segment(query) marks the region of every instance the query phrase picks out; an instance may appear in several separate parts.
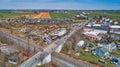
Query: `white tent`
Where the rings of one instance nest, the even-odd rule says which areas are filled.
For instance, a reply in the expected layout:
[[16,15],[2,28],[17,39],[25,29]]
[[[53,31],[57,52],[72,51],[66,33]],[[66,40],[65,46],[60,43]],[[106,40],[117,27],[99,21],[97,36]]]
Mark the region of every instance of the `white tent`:
[[76,46],[80,47],[84,45],[84,41],[83,40],[79,41],[76,45]]

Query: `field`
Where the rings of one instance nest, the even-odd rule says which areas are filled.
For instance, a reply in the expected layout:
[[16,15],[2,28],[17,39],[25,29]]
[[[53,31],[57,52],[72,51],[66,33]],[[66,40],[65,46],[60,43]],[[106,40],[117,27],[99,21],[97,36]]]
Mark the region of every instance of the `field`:
[[61,13],[54,12],[50,12],[51,18],[56,19],[63,19],[68,18],[72,18],[77,14],[79,14],[79,12],[73,12]]
[[[50,13],[46,12],[44,12],[37,14],[39,15],[34,16],[34,18],[46,18],[59,19],[72,18],[76,15],[81,13],[82,12],[75,11],[71,12],[73,11],[69,12],[48,12]],[[110,18],[114,20],[120,21],[119,17],[120,19],[120,12],[116,12],[112,11],[114,12],[108,11],[97,11],[95,12],[90,12],[90,14],[88,14],[88,17],[92,17],[103,16]],[[23,15],[35,15],[35,13],[33,12],[28,12],[30,11],[26,12],[28,11],[24,12],[20,12],[22,13],[17,12],[7,11],[0,11],[0,18],[12,18],[17,17]]]
[[37,18],[46,19],[50,19],[51,17],[49,13],[50,12],[40,12],[40,13],[33,17],[33,18]]
[[7,11],[5,12],[0,11],[0,18],[11,18],[18,17],[24,15],[33,15],[35,13],[31,12],[27,12],[23,13],[25,12],[21,13],[13,13],[8,11],[7,13]]
[[108,18],[110,18],[114,20],[120,21],[120,13],[111,13],[107,12],[109,13],[99,12],[95,12],[91,13],[87,16],[91,17],[104,16]]

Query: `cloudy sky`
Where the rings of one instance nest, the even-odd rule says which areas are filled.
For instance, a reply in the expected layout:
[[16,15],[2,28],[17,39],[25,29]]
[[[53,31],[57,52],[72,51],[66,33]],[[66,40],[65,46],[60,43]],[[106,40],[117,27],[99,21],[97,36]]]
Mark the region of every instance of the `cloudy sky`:
[[95,9],[100,10],[100,9],[115,10],[120,10],[120,0],[0,0],[0,9],[91,9],[91,10]]

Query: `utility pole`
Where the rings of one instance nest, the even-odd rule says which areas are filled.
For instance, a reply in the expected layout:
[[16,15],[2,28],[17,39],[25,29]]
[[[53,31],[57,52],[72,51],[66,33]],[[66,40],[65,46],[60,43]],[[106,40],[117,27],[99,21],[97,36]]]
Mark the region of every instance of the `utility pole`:
[[36,52],[36,47],[34,45],[34,55]]
[[111,37],[110,29],[110,25],[108,23],[107,26],[107,31],[108,37],[107,35],[107,40],[108,42]]
[[29,35],[28,37],[28,46],[27,51],[29,55]]
[[10,29],[11,35],[13,33],[12,28],[12,23],[10,23]]
[[108,37],[107,35],[108,40],[110,37],[111,39],[110,27],[108,25],[107,30]]

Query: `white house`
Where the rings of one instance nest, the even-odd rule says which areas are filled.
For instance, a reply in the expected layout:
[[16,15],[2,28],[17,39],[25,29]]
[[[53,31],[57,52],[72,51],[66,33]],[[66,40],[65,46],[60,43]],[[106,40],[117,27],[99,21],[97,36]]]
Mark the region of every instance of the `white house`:
[[117,47],[115,43],[104,44],[100,44],[99,42],[98,47],[102,47],[106,48],[109,52],[111,52],[115,50],[116,50]]

